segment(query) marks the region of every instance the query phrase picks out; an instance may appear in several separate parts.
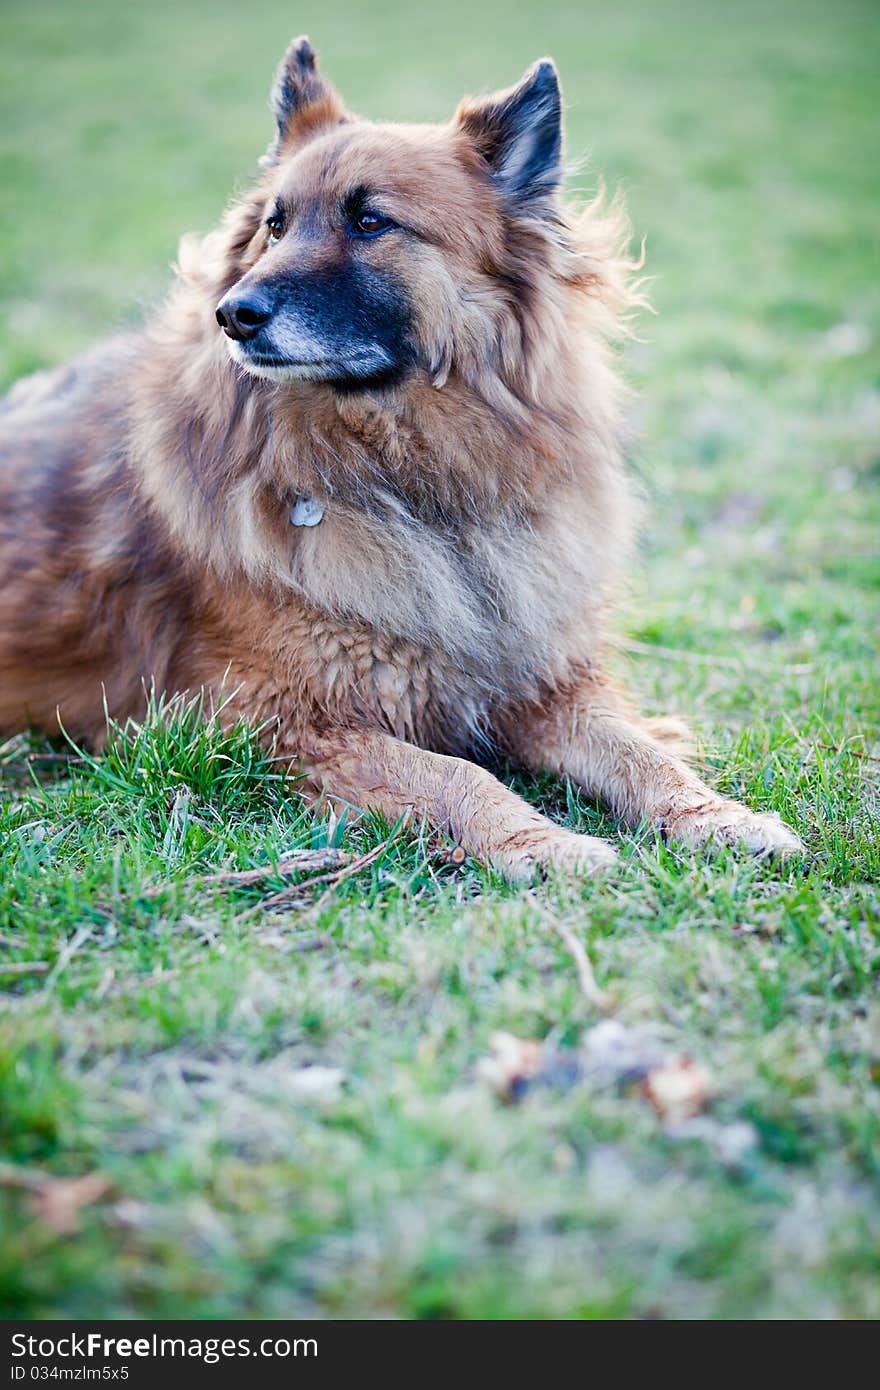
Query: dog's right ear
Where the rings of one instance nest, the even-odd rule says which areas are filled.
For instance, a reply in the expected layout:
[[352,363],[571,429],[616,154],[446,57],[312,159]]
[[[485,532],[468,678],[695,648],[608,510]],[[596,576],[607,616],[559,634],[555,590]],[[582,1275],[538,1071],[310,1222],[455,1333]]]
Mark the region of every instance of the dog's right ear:
[[495,185],[511,211],[539,216],[546,212],[562,178],[562,101],[558,74],[552,59],[546,58],[532,65],[516,86],[482,99],[467,99],[461,103],[456,114],[456,122],[485,161]]
[[272,164],[283,151],[294,149],[322,126],[340,124],[348,118],[345,108],[333,87],[319,74],[315,52],[306,36],[301,36],[291,42],[278,69],[269,101],[276,121],[276,135],[261,163]]

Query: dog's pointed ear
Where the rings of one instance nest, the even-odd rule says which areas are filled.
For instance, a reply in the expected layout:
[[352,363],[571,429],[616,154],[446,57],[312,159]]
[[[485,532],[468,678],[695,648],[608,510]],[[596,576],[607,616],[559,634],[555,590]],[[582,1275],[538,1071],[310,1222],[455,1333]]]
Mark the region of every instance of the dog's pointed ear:
[[541,207],[559,186],[562,178],[562,97],[557,71],[552,59],[546,58],[534,64],[514,87],[482,99],[470,99],[462,102],[456,114],[456,122],[488,165],[494,181],[511,209],[540,215]]
[[305,35],[291,42],[277,71],[270,97],[270,104],[276,121],[276,134],[262,162],[271,164],[287,146],[294,147],[321,126],[339,124],[347,118],[344,106],[332,85],[319,73],[315,51]]

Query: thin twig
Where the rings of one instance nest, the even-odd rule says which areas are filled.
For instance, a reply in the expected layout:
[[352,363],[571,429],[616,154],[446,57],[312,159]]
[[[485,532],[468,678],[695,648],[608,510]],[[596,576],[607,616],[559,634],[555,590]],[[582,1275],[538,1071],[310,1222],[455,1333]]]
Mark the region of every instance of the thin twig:
[[85,761],[81,756],[74,754],[67,753],[37,752],[31,752],[26,755],[26,762],[32,762],[39,761],[46,762],[81,763]]
[[4,964],[0,964],[0,975],[20,974],[31,973],[45,973],[50,969],[49,962],[43,961],[30,961],[28,962],[12,962]]
[[609,996],[598,985],[589,959],[583,945],[566,925],[548,913],[545,918],[561,937],[574,960],[582,992],[584,996],[591,1004],[602,1012],[608,1012],[612,1006]]
[[335,873],[330,873],[309,880],[304,884],[281,890],[263,901],[260,905],[262,909],[266,910],[282,904],[300,892],[302,888],[310,887],[319,882],[327,882],[328,886],[315,902],[309,906],[309,912],[317,912],[329,898],[334,888],[380,857],[410,822],[412,808],[408,808],[390,835],[377,846]]
[[[656,656],[665,659],[687,662],[695,664],[740,669],[745,665],[743,658],[695,652],[683,649],[676,649],[657,644],[641,642],[635,639],[622,638],[616,643],[626,650],[642,655]],[[785,663],[775,669],[785,674],[810,674],[815,668],[815,663]]]
[[830,751],[837,755],[847,754],[856,758],[869,761],[880,762],[880,756],[867,753],[843,746],[839,747],[828,744],[820,743],[818,746],[826,751]]
[[[274,876],[283,877],[299,872],[308,872],[314,869],[340,868],[350,860],[350,852],[339,849],[326,847],[318,849],[299,851],[283,856],[275,863],[241,871],[227,870],[183,880],[170,880],[143,890],[139,895],[142,899],[153,899],[172,887],[241,886],[247,886]],[[312,881],[324,881],[325,876]]]
[[73,937],[60,952],[47,979],[47,987],[53,985],[58,976],[64,971],[72,958],[80,948],[92,935],[92,926],[80,925]]
[[19,755],[7,756],[0,752],[0,768],[9,769],[29,768],[36,763],[56,763],[66,765],[81,764],[85,759],[72,754],[57,753],[23,752]]

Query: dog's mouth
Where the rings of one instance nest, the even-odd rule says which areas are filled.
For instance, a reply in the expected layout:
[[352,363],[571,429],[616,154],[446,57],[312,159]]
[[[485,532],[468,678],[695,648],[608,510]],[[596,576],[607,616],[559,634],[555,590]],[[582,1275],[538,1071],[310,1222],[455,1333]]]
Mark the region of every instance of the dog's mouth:
[[251,375],[277,382],[320,381],[331,383],[359,383],[385,375],[392,366],[386,354],[378,352],[349,352],[338,358],[328,356],[288,357],[227,338],[227,347],[233,360]]
[[234,361],[253,375],[276,381],[290,381],[331,378],[338,374],[341,365],[326,357],[289,358],[273,353],[258,350],[228,339],[227,346]]

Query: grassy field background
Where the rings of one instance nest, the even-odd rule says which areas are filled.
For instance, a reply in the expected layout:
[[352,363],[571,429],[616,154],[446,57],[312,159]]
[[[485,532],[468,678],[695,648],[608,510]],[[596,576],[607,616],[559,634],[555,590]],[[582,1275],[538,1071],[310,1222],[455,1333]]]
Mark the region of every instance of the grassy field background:
[[[157,718],[97,761],[48,761],[22,736],[0,753],[0,1304],[7,1316],[819,1317],[880,1316],[880,1006],[878,1002],[878,565],[880,447],[878,89],[880,15],[872,0],[648,3],[462,4],[323,4],[5,0],[0,12],[0,379],[60,360],[138,314],[162,292],[179,233],[212,225],[232,187],[243,185],[270,134],[265,99],[271,73],[289,36],[306,30],[350,103],[374,117],[442,119],[464,92],[510,83],[535,56],[555,54],[567,89],[569,154],[589,156],[572,187],[587,192],[601,173],[626,188],[636,233],[645,234],[656,309],[628,353],[638,440],[633,461],[648,500],[642,564],[621,622],[630,647],[620,663],[650,711],[682,711],[698,728],[717,784],[793,820],[810,848],[807,859],[780,869],[727,853],[689,857],[619,831],[575,793],[550,783],[525,788],[563,821],[623,839],[623,869],[605,884],[550,882],[531,892],[510,890],[475,865],[445,866],[422,834],[404,831],[360,874],[267,912],[257,890],[203,881],[212,871],[271,863],[290,848],[336,843],[362,853],[386,839],[388,826],[348,828],[305,814],[246,735],[224,738],[185,712]],[[689,1123],[665,1123],[635,1088],[563,1066],[511,1106],[497,1099],[478,1065],[498,1028],[585,1058],[604,1014],[581,990],[566,931],[586,946],[620,1039],[696,1058],[712,1076],[709,1110]]]

